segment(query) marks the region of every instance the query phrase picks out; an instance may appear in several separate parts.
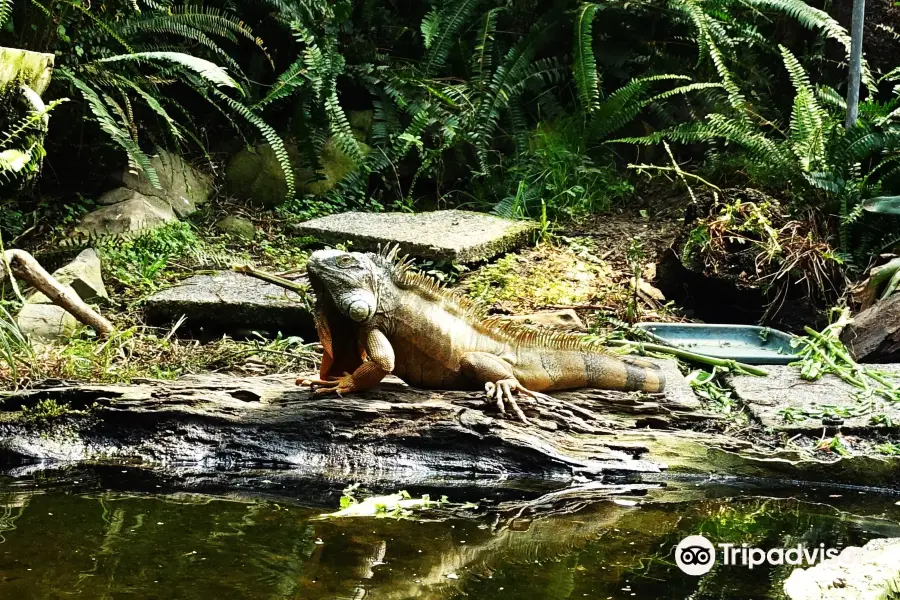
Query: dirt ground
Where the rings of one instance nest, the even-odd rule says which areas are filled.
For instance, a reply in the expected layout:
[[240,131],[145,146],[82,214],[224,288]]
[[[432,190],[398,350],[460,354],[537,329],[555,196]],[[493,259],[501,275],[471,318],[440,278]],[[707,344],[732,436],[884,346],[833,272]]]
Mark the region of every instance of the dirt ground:
[[[458,284],[468,295],[486,304],[491,312],[502,314],[525,314],[544,310],[574,308],[589,325],[601,314],[627,321],[682,321],[680,311],[653,285],[658,261],[674,240],[680,227],[688,197],[680,196],[661,202],[656,195],[651,205],[648,198],[659,191],[650,191],[643,195],[637,194],[634,202],[603,215],[592,215],[557,227],[548,239],[539,244],[502,257],[462,276]],[[635,266],[641,272],[635,290]]]

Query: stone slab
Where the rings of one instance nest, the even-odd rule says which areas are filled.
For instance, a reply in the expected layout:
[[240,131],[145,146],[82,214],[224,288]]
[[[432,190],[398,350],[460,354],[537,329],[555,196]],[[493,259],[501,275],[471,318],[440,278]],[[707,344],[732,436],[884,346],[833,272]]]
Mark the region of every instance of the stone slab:
[[447,210],[419,213],[380,213],[348,212],[314,219],[298,225],[298,235],[310,236],[331,244],[353,242],[352,250],[374,250],[379,246],[399,244],[402,253],[407,253],[416,258],[453,260],[459,263],[470,263],[484,261],[528,243],[538,226],[533,221],[514,221],[486,214],[459,210]]
[[222,271],[217,273],[193,276],[168,289],[155,293],[143,301],[143,308],[148,322],[161,325],[174,323],[183,315],[187,317],[186,328],[202,327],[206,330],[225,333],[254,331],[265,331],[271,333],[296,334],[312,341],[314,333],[313,319],[302,297],[298,294],[267,282],[231,271]]
[[[765,426],[774,430],[795,433],[807,433],[822,432],[823,420],[798,415],[795,422],[788,422],[777,412],[789,406],[794,412],[808,411],[821,411],[824,405],[850,409],[859,409],[862,401],[856,398],[857,388],[846,383],[834,375],[827,375],[814,382],[801,379],[799,369],[784,365],[767,365],[763,367],[768,373],[768,377],[740,376],[731,376],[730,381],[738,396],[746,405],[751,414]],[[900,405],[891,403],[879,396],[875,396],[873,414],[883,414],[890,418],[894,429],[900,428]],[[843,417],[842,430],[863,430],[886,429],[886,427],[872,425],[871,414],[858,417]],[[900,364],[877,365],[879,370],[895,375],[896,380],[900,384]]]
[[637,357],[637,358],[655,363],[661,368],[666,378],[665,399],[665,405],[672,409],[682,411],[697,411],[701,409],[702,405],[701,401],[694,392],[687,380],[679,369],[677,361],[670,359],[664,359]]

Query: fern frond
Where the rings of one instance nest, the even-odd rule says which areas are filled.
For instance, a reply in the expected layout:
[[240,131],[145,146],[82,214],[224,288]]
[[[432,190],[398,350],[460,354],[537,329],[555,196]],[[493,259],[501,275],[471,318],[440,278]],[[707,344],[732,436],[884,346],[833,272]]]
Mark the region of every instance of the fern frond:
[[[769,9],[789,16],[807,29],[821,31],[830,39],[837,41],[844,47],[847,56],[849,59],[851,48],[851,39],[846,29],[825,11],[811,6],[802,0],[744,0],[748,5],[757,7],[761,9]],[[877,85],[867,62],[863,58],[862,67],[862,79],[868,89],[872,92],[876,91]]]
[[40,110],[32,111],[27,115],[18,121],[13,128],[0,139],[0,149],[6,149],[23,134],[31,130],[43,131],[45,118],[57,105],[67,102],[68,98],[54,100],[47,104]]
[[485,13],[479,33],[474,55],[472,68],[473,72],[473,78],[483,84],[486,77],[491,71],[494,35],[497,20],[499,12],[506,9],[503,7],[495,7]]
[[660,93],[653,96],[649,99],[649,103],[665,100],[680,95],[685,95],[695,91],[714,89],[723,89],[723,84],[712,82],[697,82],[686,85],[677,87]]
[[785,47],[780,45],[779,48],[795,92],[790,124],[790,136],[793,151],[797,156],[802,172],[820,169],[825,163],[825,122],[828,116],[818,103],[807,73],[793,54]]
[[282,139],[274,129],[270,126],[258,115],[241,103],[214,87],[209,90],[218,98],[223,101],[235,112],[256,128],[270,146],[278,161],[284,175],[287,191],[286,201],[292,199],[296,193],[294,172],[289,155]]
[[477,3],[476,0],[455,0],[440,11],[438,18],[441,26],[426,54],[422,70],[427,74],[432,74],[442,67],[452,46],[458,38],[458,33],[461,28]]
[[[124,34],[134,35],[139,33],[152,34],[157,36],[164,35],[174,35],[198,43],[211,51],[228,65],[234,72],[240,74],[243,78],[243,73],[237,62],[220,46],[204,32],[167,16],[144,18],[125,24],[121,30]],[[148,45],[153,49],[148,49],[146,44],[135,44],[145,51],[160,51],[162,46],[155,41]]]
[[574,50],[573,71],[574,79],[578,92],[579,100],[584,110],[589,113],[595,110],[600,99],[600,80],[597,70],[597,66],[593,51],[592,23],[595,15],[601,5],[594,3],[584,3],[579,9],[576,15],[574,34]]
[[13,6],[13,0],[0,0],[0,29],[4,26],[12,14]]
[[255,104],[253,108],[262,108],[287,97],[293,94],[298,88],[302,87],[305,75],[306,61],[303,55],[296,60],[286,69],[281,73],[264,98]]
[[223,68],[207,60],[183,53],[175,52],[142,52],[130,54],[120,55],[94,60],[93,64],[103,64],[127,62],[148,63],[166,63],[185,68],[199,76],[204,80],[217,86],[234,88],[243,91],[240,87],[227,73]]
[[826,105],[830,106],[843,112],[847,110],[846,101],[834,88],[829,86],[819,85],[815,87],[815,96],[818,101]]
[[357,164],[361,164],[363,157],[359,145],[353,134],[352,129],[344,111],[339,102],[336,90],[331,92],[324,104],[326,113],[328,117],[331,132],[335,142],[338,147]]
[[116,143],[124,149],[131,165],[144,173],[155,188],[161,189],[158,175],[152,165],[149,158],[132,138],[129,132],[122,128],[108,110],[105,104],[95,90],[68,70],[64,68],[58,68],[57,73],[72,83],[79,91],[88,103],[92,113],[103,131]]
[[496,127],[501,112],[523,88],[523,81],[528,73],[535,53],[540,32],[540,24],[533,28],[531,33],[510,49],[494,73],[487,91],[481,97],[473,113],[475,146],[483,168],[487,169],[486,154],[492,133]]
[[634,119],[649,102],[645,96],[645,92],[648,85],[654,82],[668,80],[690,80],[688,76],[674,75],[657,75],[633,80],[613,92],[608,98],[598,105],[589,124],[590,135],[596,139],[603,139],[611,133],[619,129]]
[[423,36],[423,42],[426,49],[430,48],[434,39],[437,35],[440,27],[440,14],[436,7],[434,8],[426,14],[421,23],[420,30]]

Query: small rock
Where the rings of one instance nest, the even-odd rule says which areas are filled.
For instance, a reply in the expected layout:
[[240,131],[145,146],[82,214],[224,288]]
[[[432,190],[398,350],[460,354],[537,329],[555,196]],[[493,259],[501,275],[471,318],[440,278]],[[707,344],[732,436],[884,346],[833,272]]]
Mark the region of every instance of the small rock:
[[138,192],[130,190],[130,197],[124,201],[98,209],[83,216],[76,228],[75,232],[98,236],[109,235],[117,235],[135,233],[154,228],[178,220],[171,206],[145,196]]
[[64,309],[53,304],[26,303],[17,316],[17,324],[22,333],[26,335],[32,342],[47,343],[52,343],[66,340],[72,336],[78,325],[78,320]]
[[520,321],[532,324],[570,329],[585,330],[586,328],[583,322],[573,309],[560,309],[562,310],[547,311],[524,315],[519,315],[503,316],[505,320]]
[[349,212],[313,219],[299,225],[297,235],[315,237],[327,243],[341,243],[352,240],[354,250],[374,250],[380,245],[400,244],[402,252],[420,258],[454,260],[462,264],[487,260],[499,254],[511,251],[528,242],[538,225],[530,221],[514,221],[486,214],[459,210],[443,210],[413,214],[400,212],[388,213]]
[[255,225],[248,219],[236,216],[228,216],[218,221],[215,225],[217,229],[226,234],[249,241],[255,239],[257,232]]
[[[69,264],[53,272],[52,276],[61,284],[72,288],[83,301],[90,302],[100,298],[109,298],[102,277],[100,256],[94,250],[89,248],[83,251]],[[52,301],[41,292],[37,292],[27,297],[27,302],[37,304],[48,304]]]
[[249,276],[230,271],[224,271],[211,275],[199,275],[191,277],[175,286],[152,295],[142,303],[148,322],[159,324],[172,324],[183,315],[187,316],[186,328],[201,327],[217,332],[228,332],[248,328],[257,331],[280,331],[285,334],[298,334],[304,337],[314,337],[314,328],[311,314],[307,309],[301,296],[278,286]]
[[[208,201],[212,188],[211,179],[188,163],[180,156],[161,149],[158,155],[151,157],[150,161],[158,176],[161,188],[154,187],[142,170],[132,170],[127,168],[113,175],[113,179],[120,185],[149,197],[155,197],[169,204],[177,215],[183,217],[194,213],[198,205],[202,205]],[[109,202],[113,197],[105,199]]]

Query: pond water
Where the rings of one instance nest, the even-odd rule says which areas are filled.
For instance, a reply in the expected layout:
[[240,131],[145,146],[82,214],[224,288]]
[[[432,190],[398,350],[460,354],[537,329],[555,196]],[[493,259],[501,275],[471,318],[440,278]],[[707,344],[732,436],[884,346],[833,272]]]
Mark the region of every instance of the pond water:
[[[85,471],[70,470],[0,478],[0,598],[20,599],[71,598],[110,599],[454,599],[459,598],[545,600],[569,598],[778,598],[791,566],[739,567],[717,563],[707,575],[697,578],[682,573],[674,563],[674,546],[685,536],[701,532],[714,542],[746,543],[764,549],[795,546],[840,548],[880,537],[900,537],[900,497],[871,490],[815,488],[808,486],[774,488],[744,482],[727,485],[684,481],[617,487],[615,496],[585,494],[533,502],[545,492],[493,493],[476,508],[453,514],[426,512],[416,519],[371,518],[316,520],[317,515],[337,509],[342,484],[335,482],[304,502],[302,492],[286,495],[184,494],[149,485],[149,489],[111,490]],[[431,491],[458,500],[478,500],[479,487]]]

